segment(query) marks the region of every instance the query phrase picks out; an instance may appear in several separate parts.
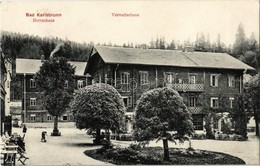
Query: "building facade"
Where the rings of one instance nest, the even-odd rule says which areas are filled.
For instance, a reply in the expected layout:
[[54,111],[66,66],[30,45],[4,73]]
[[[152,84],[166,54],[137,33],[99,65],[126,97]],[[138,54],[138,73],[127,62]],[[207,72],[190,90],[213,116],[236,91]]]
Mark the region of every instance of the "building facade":
[[[22,102],[22,120],[25,122],[53,122],[54,119],[43,106],[43,98],[42,94],[37,88],[37,86],[35,82],[34,77],[36,73],[40,68],[42,64],[41,60],[31,59],[23,59],[17,58],[16,61],[16,77],[19,78],[23,93]],[[74,82],[66,82],[65,85],[70,85],[74,86],[75,91],[86,86],[86,76],[84,76],[84,70],[86,66],[86,62],[81,62],[69,61],[69,63],[75,67],[75,75]],[[66,112],[61,116],[59,117],[59,121],[65,121],[63,122],[73,121],[73,114],[69,108],[68,108]]]
[[[138,100],[143,92],[159,87],[170,87],[179,92],[192,115],[193,119],[193,123],[197,131],[204,130],[206,109],[214,110],[215,109],[221,112],[225,112],[224,107],[233,108],[236,97],[243,91],[243,75],[245,71],[254,70],[253,68],[247,65],[227,54],[223,53],[184,52],[180,51],[170,50],[137,49],[116,47],[106,47],[96,46],[93,50],[91,57],[89,59],[85,73],[90,73],[95,83],[107,83],[113,85],[119,92],[123,98],[125,105],[127,109],[126,114],[126,131],[132,132],[132,122],[134,113],[134,109]],[[222,127],[216,124],[216,128]]]
[[4,127],[5,115],[5,99],[6,93],[5,88],[6,72],[7,74],[6,69],[4,61],[4,57],[2,53],[2,50],[0,54],[1,58],[1,78],[0,76],[1,82],[0,88],[1,92],[1,101],[0,105],[1,109],[1,124],[0,122],[1,127],[0,131],[1,137],[4,131]]
[[1,109],[1,119],[0,123],[1,127],[1,132],[0,130],[1,136],[6,130],[10,135],[12,132],[11,118],[10,109],[10,84],[12,76],[12,67],[10,59],[5,57],[3,53],[2,54],[2,50],[0,47],[0,52],[1,60],[0,65],[1,63],[1,78],[0,76],[1,82],[0,89],[1,97],[1,101],[0,105]]

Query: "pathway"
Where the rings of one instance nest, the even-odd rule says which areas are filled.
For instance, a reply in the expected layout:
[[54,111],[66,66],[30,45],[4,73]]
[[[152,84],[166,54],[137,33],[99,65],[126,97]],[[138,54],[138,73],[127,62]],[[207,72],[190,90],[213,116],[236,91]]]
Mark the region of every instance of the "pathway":
[[[26,161],[26,165],[85,165],[105,165],[109,164],[96,160],[85,155],[84,150],[96,148],[97,147],[91,145],[92,139],[87,135],[85,131],[81,131],[77,129],[73,128],[62,128],[60,129],[62,136],[58,137],[54,137],[50,136],[47,137],[47,142],[45,143],[40,141],[42,130],[46,130],[49,136],[52,130],[51,128],[28,128],[25,138],[26,148],[26,154],[30,159]],[[22,135],[22,128],[13,128],[13,132],[15,132]],[[17,162],[18,165],[21,165],[21,162]]]

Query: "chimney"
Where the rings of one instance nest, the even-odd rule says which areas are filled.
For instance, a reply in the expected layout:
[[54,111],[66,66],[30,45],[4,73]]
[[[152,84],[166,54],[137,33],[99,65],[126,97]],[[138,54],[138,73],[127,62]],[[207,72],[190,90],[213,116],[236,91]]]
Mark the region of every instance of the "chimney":
[[62,45],[62,43],[61,43],[57,44],[57,45],[53,51],[51,52],[50,57],[51,59],[55,53],[59,51],[59,50]]

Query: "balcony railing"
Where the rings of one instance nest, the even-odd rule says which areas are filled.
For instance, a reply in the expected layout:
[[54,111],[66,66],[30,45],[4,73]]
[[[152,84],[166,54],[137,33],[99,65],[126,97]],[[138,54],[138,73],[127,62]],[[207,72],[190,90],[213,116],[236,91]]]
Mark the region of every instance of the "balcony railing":
[[184,92],[189,91],[193,91],[200,92],[204,91],[204,84],[172,84],[171,87],[177,91],[182,91]]
[[188,107],[188,110],[193,114],[201,114],[202,113],[202,109],[204,108],[200,107]]

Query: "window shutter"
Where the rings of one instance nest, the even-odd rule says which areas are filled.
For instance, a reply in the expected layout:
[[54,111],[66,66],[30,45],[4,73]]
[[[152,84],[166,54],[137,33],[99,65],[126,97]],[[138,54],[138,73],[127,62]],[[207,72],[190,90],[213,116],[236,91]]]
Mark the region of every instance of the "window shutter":
[[219,78],[219,76],[218,74],[215,78],[215,86],[218,87],[218,84],[219,80],[218,82]]

